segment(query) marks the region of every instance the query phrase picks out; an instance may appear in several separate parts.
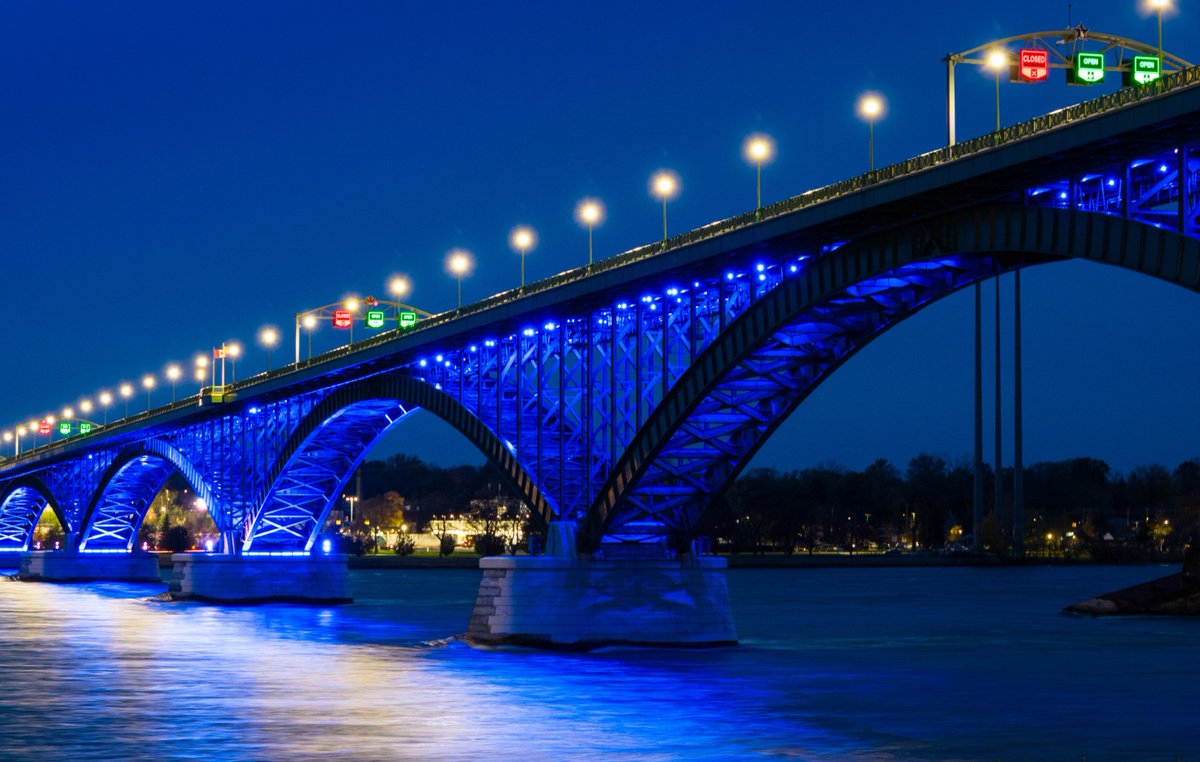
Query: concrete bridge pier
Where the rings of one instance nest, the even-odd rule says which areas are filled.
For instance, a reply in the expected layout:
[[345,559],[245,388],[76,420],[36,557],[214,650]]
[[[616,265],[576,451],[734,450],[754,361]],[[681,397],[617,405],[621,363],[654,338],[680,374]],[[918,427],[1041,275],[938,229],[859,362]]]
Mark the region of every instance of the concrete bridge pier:
[[143,552],[82,552],[72,549],[52,551],[27,551],[20,554],[18,578],[24,581],[80,582],[85,581],[113,581],[158,583],[162,582],[157,555]]
[[549,530],[546,556],[488,557],[480,560],[483,576],[467,633],[468,641],[478,645],[524,645],[548,648],[585,650],[607,645],[628,644],[681,647],[732,645],[738,642],[726,585],[724,559],[688,555],[676,557],[654,548],[617,556],[611,551],[582,556],[575,551],[573,522],[553,522]]
[[324,604],[351,602],[346,554],[316,555],[265,555],[177,553],[172,556],[173,569],[168,584],[168,595],[175,600],[197,600],[217,603],[250,604],[281,602]]

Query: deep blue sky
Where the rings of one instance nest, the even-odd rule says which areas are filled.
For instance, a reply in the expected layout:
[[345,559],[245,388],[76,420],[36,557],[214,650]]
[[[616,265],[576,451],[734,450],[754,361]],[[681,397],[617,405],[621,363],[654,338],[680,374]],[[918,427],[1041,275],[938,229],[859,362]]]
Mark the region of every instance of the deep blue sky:
[[[5,317],[0,333],[0,427],[46,414],[236,337],[251,344],[259,326],[274,322],[286,336],[274,362],[290,356],[293,314],[352,293],[382,295],[388,274],[406,271],[416,282],[412,302],[434,312],[454,306],[454,283],[441,269],[446,250],[466,246],[480,261],[463,294],[470,301],[517,284],[519,262],[505,240],[513,224],[533,224],[542,239],[527,261],[531,280],[584,262],[587,238],[571,217],[580,196],[598,195],[608,206],[608,221],[595,232],[598,257],[656,239],[660,210],[646,192],[649,173],[664,165],[680,173],[684,190],[668,211],[675,233],[753,207],[753,171],[740,156],[741,140],[754,130],[775,136],[779,158],[764,170],[764,200],[775,201],[865,170],[867,128],[853,115],[856,96],[871,88],[888,96],[888,112],[877,128],[877,161],[886,164],[938,147],[945,139],[943,55],[1005,36],[1067,26],[1067,3],[974,3],[948,14],[945,1],[809,3],[599,2],[477,3],[328,2],[78,3],[10,0],[0,7],[0,249]],[[1195,457],[1200,365],[1192,340],[1200,299],[1180,289],[1098,265],[1064,264],[1026,272],[1026,461],[1087,454],[1107,459],[1118,469]],[[856,469],[883,455],[902,465],[917,451],[963,456],[971,449],[971,297],[962,293],[928,309],[864,351],[813,396],[764,449],[755,464],[794,468],[831,460]],[[1049,85],[1002,85],[1003,119],[1008,124],[1115,88],[1067,88],[1058,72]],[[438,463],[479,462],[481,457],[447,428],[422,415],[387,444]],[[1074,22],[1154,43],[1155,23],[1130,0],[1074,2]],[[959,138],[987,132],[994,118],[992,80],[973,66],[959,68]],[[1166,22],[1166,49],[1200,61],[1187,6]],[[238,373],[263,369],[264,353],[253,347]],[[317,349],[333,345],[329,330],[317,334]]]

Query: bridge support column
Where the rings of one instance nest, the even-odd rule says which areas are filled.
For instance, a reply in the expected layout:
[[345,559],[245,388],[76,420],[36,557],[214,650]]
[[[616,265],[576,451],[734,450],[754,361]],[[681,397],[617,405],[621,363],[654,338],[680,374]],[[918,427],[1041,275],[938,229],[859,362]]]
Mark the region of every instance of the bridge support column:
[[343,603],[352,601],[345,554],[289,556],[255,556],[222,554],[177,553],[172,556],[173,567],[168,586],[168,594],[174,601],[191,599],[219,603],[251,604],[275,602],[319,603]]
[[729,604],[724,559],[712,557],[606,559],[547,555],[528,557],[491,557],[480,559],[483,576],[467,633],[468,641],[478,645],[514,644],[550,648],[585,650],[606,645],[623,644],[696,647],[737,644],[737,636]]
[[24,581],[80,582],[85,581],[114,581],[160,583],[161,579],[157,555],[142,552],[84,553],[67,550],[54,551],[28,551],[21,554],[19,567],[18,578]]

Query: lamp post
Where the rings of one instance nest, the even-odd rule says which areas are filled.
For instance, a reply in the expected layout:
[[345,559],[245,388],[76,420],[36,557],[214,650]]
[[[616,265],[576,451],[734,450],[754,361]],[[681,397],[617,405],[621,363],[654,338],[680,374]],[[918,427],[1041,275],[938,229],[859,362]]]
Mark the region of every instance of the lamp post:
[[[13,432],[9,430],[3,431],[3,440],[6,444],[13,441]],[[15,453],[14,455],[11,457],[15,457]]]
[[576,220],[588,229],[588,265],[593,263],[593,228],[604,220],[605,208],[603,203],[593,198],[584,198],[577,204],[575,212]]
[[347,297],[343,303],[343,308],[351,313],[351,317],[349,329],[349,344],[352,345],[353,341],[354,315],[359,309],[361,302],[357,297]]
[[1001,129],[1000,106],[1000,82],[1001,72],[1007,70],[1009,63],[1009,56],[1007,51],[1003,49],[995,49],[988,53],[986,66],[993,70],[995,82],[995,130],[997,133]]
[[173,363],[168,365],[165,371],[165,375],[171,383],[172,398],[170,399],[173,405],[176,401],[176,385],[182,374],[181,367],[177,364]]
[[[224,353],[224,357],[228,357],[230,360],[231,377],[230,384],[236,384],[236,361],[240,356],[242,348],[239,342],[233,340],[223,345]],[[221,383],[224,385],[224,378]]]
[[869,127],[869,171],[873,172],[875,168],[874,155],[874,143],[873,134],[875,122],[882,117],[885,106],[884,99],[877,93],[866,93],[859,97],[858,108],[860,116],[868,121]]
[[653,174],[651,178],[651,194],[661,200],[662,208],[663,232],[662,250],[666,249],[668,236],[667,219],[667,202],[677,196],[680,190],[680,182],[678,176],[670,170],[662,169]]
[[448,272],[457,278],[457,305],[460,310],[462,306],[462,280],[464,276],[469,274],[473,267],[474,261],[471,253],[463,249],[455,249],[449,251],[444,262]]
[[125,401],[125,413],[124,418],[128,418],[129,412],[128,413],[129,400],[133,393],[133,388],[132,384],[126,383],[122,383],[118,390],[121,396]]
[[1161,62],[1163,55],[1163,44],[1162,23],[1164,11],[1171,7],[1171,0],[1150,0],[1149,5],[1156,11],[1157,17],[1158,39],[1158,57]]
[[272,348],[278,344],[280,338],[278,329],[275,326],[270,325],[261,327],[258,333],[258,340],[260,344],[266,351],[266,369],[269,374],[270,371],[270,355]]
[[773,141],[769,136],[762,134],[752,134],[744,142],[743,151],[746,158],[756,166],[756,221],[761,219],[762,200],[761,185],[761,171],[763,164],[769,162],[774,156],[775,146]]
[[104,409],[104,425],[107,425],[108,410],[113,400],[112,394],[106,390],[100,393],[98,400]]
[[529,226],[521,225],[514,228],[510,233],[509,241],[511,247],[515,249],[520,254],[521,266],[521,276],[520,287],[523,289],[525,285],[525,258],[528,251],[536,245],[536,232]]
[[156,380],[154,376],[149,373],[142,378],[142,384],[146,391],[147,395],[147,413],[151,408],[151,393],[156,385]]

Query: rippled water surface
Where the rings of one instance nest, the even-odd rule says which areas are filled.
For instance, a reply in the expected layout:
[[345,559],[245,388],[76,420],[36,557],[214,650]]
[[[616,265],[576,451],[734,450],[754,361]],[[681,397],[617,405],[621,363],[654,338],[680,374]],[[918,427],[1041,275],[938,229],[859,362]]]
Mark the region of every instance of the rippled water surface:
[[684,759],[945,760],[1200,760],[1196,694],[1200,687],[1200,619],[1145,618],[1085,619],[1057,614],[1064,604],[1171,572],[1159,567],[733,570],[728,577],[742,646],[715,650],[608,649],[588,654],[473,649],[452,638],[466,627],[479,572],[454,570],[353,571],[356,604],[339,607],[223,607],[150,601],[160,587],[117,584],[57,585],[0,581],[0,759],[610,759]]

